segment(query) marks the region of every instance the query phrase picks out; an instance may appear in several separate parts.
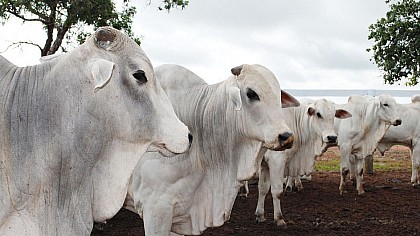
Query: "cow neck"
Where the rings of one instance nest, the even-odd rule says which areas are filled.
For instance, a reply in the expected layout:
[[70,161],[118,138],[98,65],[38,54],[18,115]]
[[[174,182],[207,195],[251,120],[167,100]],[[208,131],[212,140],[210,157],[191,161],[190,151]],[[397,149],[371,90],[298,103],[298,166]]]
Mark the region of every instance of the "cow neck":
[[196,100],[196,104],[189,104],[189,110],[194,109],[194,111],[188,115],[189,117],[187,120],[181,119],[190,128],[193,133],[194,140],[200,148],[201,152],[198,157],[198,165],[203,167],[208,170],[210,168],[227,168],[226,163],[230,160],[233,143],[236,137],[236,133],[232,131],[233,121],[236,120],[236,114],[227,110],[232,109],[229,105],[229,99],[225,90],[225,82],[212,85],[203,85],[198,92],[198,96],[193,100]]
[[[232,82],[228,80],[218,84],[203,86],[200,91],[200,95],[198,101],[201,104],[194,106],[200,108],[195,110],[195,119],[193,123],[194,137],[194,141],[200,147],[196,157],[192,157],[195,166],[194,170],[202,173],[203,179],[196,192],[194,198],[194,202],[190,210],[193,228],[192,233],[197,234],[207,227],[214,227],[219,226],[229,219],[233,204],[236,197],[239,186],[237,179],[238,165],[238,159],[257,156],[261,148],[261,143],[253,141],[256,145],[252,145],[240,135],[244,132],[238,132],[238,120],[242,120],[237,115],[241,113],[235,110],[233,102],[229,99],[227,91],[228,86],[231,86]],[[205,211],[205,220],[200,214]]]
[[[42,64],[33,66],[21,67],[16,66],[0,56],[1,65],[0,70],[1,77],[0,84],[0,93],[3,109],[0,120],[1,120],[0,133],[2,133],[0,140],[0,145],[3,151],[0,158],[1,168],[5,170],[3,173],[7,176],[1,180],[6,180],[12,183],[19,183],[23,181],[21,177],[18,173],[26,173],[30,178],[36,182],[42,181],[36,179],[38,172],[35,168],[43,165],[34,165],[44,160],[38,160],[34,159],[35,155],[22,155],[19,153],[33,153],[37,151],[37,147],[33,145],[33,140],[39,140],[39,134],[38,127],[29,126],[29,120],[43,120],[44,117],[40,118],[40,113],[46,112],[33,105],[46,96],[42,89],[38,83],[41,78],[50,70],[49,66]],[[38,194],[38,189],[36,193],[32,192],[32,186],[24,186],[22,187],[31,193],[21,198],[15,198],[22,202],[26,201],[30,195]],[[8,190],[10,195],[21,195],[20,190],[12,189]],[[13,186],[9,183],[3,183],[2,186]],[[13,159],[3,159],[8,156],[13,156]],[[20,135],[12,135],[17,132]],[[11,129],[15,132],[10,133]],[[44,132],[46,128],[42,127]],[[13,169],[11,168],[18,168],[19,170]],[[23,186],[15,186],[19,188]]]
[[362,140],[363,138],[362,147],[362,156],[359,158],[363,158],[369,155],[372,155],[377,145],[389,126],[379,119],[378,114],[378,110],[374,102],[364,102],[361,110],[359,114],[362,118],[362,131],[363,135]]

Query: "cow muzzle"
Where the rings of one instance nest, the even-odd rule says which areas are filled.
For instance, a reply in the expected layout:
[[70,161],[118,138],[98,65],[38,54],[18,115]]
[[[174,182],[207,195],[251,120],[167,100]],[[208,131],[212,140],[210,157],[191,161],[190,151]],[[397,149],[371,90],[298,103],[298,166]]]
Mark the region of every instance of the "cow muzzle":
[[327,143],[330,144],[335,144],[337,141],[337,136],[332,135],[328,135],[330,136],[327,136]]
[[402,124],[402,120],[400,119],[396,119],[392,124],[393,126],[397,126]]
[[286,149],[290,149],[293,145],[294,140],[294,136],[293,134],[288,132],[284,132],[278,136],[278,138],[280,145],[276,148],[273,150],[278,151],[282,151]]

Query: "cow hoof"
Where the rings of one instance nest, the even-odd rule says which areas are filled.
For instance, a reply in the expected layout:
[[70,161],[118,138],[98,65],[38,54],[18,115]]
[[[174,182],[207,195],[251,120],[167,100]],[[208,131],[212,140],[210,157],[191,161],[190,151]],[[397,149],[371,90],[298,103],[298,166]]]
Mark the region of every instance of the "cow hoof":
[[420,184],[413,184],[413,188],[416,189],[420,189]]
[[312,177],[311,175],[302,175],[300,178],[301,181],[303,182],[307,182],[311,181]]
[[365,192],[364,191],[360,191],[359,190],[358,195],[362,197],[365,196]]
[[278,220],[276,223],[278,228],[283,229],[287,229],[287,226],[284,220]]
[[256,218],[256,222],[261,223],[267,220],[265,218],[264,216],[257,216]]

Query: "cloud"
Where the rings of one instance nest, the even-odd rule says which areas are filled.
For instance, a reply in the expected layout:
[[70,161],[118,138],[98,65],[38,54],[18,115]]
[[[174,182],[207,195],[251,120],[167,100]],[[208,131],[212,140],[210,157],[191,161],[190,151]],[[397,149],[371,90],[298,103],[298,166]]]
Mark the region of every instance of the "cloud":
[[[156,10],[162,1],[155,0],[148,4],[149,0],[135,1],[138,11],[134,19],[133,29],[136,34],[143,37],[142,46],[154,65],[169,63],[179,64],[193,71],[211,84],[219,82],[229,77],[231,68],[244,63],[261,64],[273,71],[283,88],[316,89],[413,89],[400,85],[384,85],[380,71],[370,60],[371,54],[365,51],[374,43],[367,40],[369,25],[385,15],[389,9],[384,0],[316,0],[303,0],[297,1],[275,0],[253,1],[247,0],[191,1],[185,10],[173,9],[170,13]],[[22,25],[16,21],[2,26],[2,32],[10,32],[6,34],[8,40],[13,40],[13,34],[25,39],[36,37],[39,43],[44,41],[42,27]],[[15,63],[21,65],[38,63],[39,53],[35,47],[1,53]],[[5,33],[0,35],[0,50],[5,48]]]
[[[365,51],[372,44],[367,39],[369,25],[385,14],[388,8],[383,0],[366,1],[362,0],[348,1],[343,0],[331,1],[326,0],[314,1],[309,0],[297,1],[274,0],[260,1],[243,1],[223,0],[221,1],[190,1],[190,5],[184,10],[173,10],[169,13],[157,11],[155,5],[141,7],[135,21],[136,31],[145,36],[142,45],[155,65],[162,63],[174,63],[182,65],[202,76],[210,83],[224,80],[228,75],[223,76],[231,67],[244,63],[256,63],[265,65],[277,75],[285,86],[324,87],[360,86],[359,81],[366,86],[366,80],[374,80],[373,86],[382,82],[378,77],[379,71],[369,60],[371,55]],[[362,80],[363,75],[371,77]]]

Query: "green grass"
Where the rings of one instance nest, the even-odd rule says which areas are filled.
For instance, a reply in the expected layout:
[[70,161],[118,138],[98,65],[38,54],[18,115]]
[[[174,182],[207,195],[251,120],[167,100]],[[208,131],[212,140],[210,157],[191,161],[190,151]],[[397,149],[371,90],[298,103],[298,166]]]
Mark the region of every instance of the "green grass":
[[[411,161],[409,155],[409,151],[406,147],[396,146],[390,150],[386,152],[384,158],[377,153],[375,153],[374,158],[374,171],[388,171],[407,170],[411,170]],[[337,148],[330,148],[323,156],[316,161],[315,171],[339,171],[340,167],[339,152]]]
[[316,162],[315,169],[317,171],[339,171],[340,164],[340,160],[337,158],[331,158],[331,159],[319,161]]

